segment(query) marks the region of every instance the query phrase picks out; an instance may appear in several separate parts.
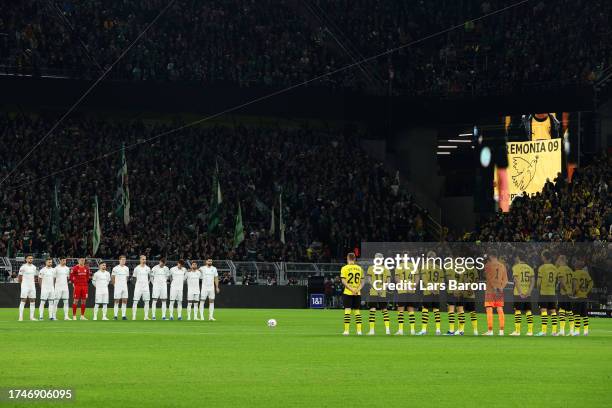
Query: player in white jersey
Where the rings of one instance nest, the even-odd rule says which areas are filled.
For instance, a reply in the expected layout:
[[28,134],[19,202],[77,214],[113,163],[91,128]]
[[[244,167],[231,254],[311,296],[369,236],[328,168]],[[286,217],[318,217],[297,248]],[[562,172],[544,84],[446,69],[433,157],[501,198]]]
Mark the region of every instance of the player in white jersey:
[[35,312],[36,286],[35,286],[38,274],[37,269],[33,264],[33,256],[26,256],[26,263],[21,266],[18,275],[18,281],[21,285],[20,303],[19,310],[19,321],[23,321],[23,313],[26,302],[29,301],[30,307],[30,320],[36,321],[34,316]]
[[166,320],[166,312],[167,290],[167,282],[170,272],[168,268],[165,264],[165,258],[161,258],[158,265],[154,266],[151,271],[152,289],[152,320],[156,320],[156,311],[157,301],[161,299],[162,313],[162,320]]
[[40,269],[38,276],[41,290],[40,294],[39,319],[43,321],[45,304],[48,301],[49,310],[48,308],[49,319],[53,320],[54,291],[54,289],[56,272],[52,265],[52,259],[47,257],[44,267]]
[[132,315],[133,320],[136,320],[138,303],[142,298],[144,305],[144,320],[149,320],[149,307],[150,297],[149,282],[151,271],[150,267],[146,265],[146,255],[140,255],[140,264],[133,269],[133,276],[136,280],[133,300]]
[[122,254],[119,258],[119,265],[117,265],[113,268],[111,276],[112,283],[114,287],[114,320],[118,320],[119,303],[121,303],[122,320],[127,320],[126,313],[128,298],[128,281],[130,274],[129,269],[126,265],[126,256]]
[[169,306],[170,320],[173,320],[173,312],[175,301],[177,304],[177,314],[178,320],[182,320],[182,314],[183,292],[184,284],[186,277],[187,270],[184,266],[184,260],[180,259],[175,266],[170,269],[170,276],[171,280],[170,291],[170,304]]
[[208,258],[206,261],[206,265],[200,268],[199,270],[201,274],[202,283],[199,308],[200,308],[200,319],[204,321],[204,308],[206,299],[209,299],[209,320],[214,321],[214,306],[215,294],[219,294],[219,284],[218,273],[216,267],[212,266],[212,258]]
[[194,312],[194,320],[199,320],[197,311],[200,294],[200,282],[201,274],[199,270],[196,262],[191,262],[191,269],[186,273],[187,289],[187,315],[188,319],[186,320],[191,320],[191,310],[193,306]]
[[71,320],[69,316],[69,294],[68,281],[70,274],[70,270],[66,264],[66,258],[60,258],[60,264],[55,267],[55,275],[54,302],[52,315],[54,320],[57,320],[57,310],[59,306],[59,301],[61,300],[63,304],[64,314],[64,320]]
[[104,262],[99,265],[99,270],[93,275],[92,282],[95,288],[95,298],[94,315],[93,320],[97,320],[99,306],[102,305],[102,320],[108,320],[107,315],[107,309],[109,301],[109,293],[108,286],[111,280],[111,275],[107,270],[107,266]]

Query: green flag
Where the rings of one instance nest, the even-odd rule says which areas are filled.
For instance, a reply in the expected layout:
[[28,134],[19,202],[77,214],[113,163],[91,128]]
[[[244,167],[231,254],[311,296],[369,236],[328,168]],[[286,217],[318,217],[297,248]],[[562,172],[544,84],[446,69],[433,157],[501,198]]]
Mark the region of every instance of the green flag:
[[60,215],[59,192],[59,184],[57,181],[54,186],[52,202],[51,215],[49,230],[49,237],[51,241],[55,241],[59,238],[60,230]]
[[220,205],[222,202],[222,197],[219,179],[219,173],[218,164],[216,163],[215,167],[215,171],[213,176],[212,191],[212,195],[211,200],[208,227],[208,232],[212,232],[216,229],[220,222]]
[[279,201],[279,208],[280,206],[279,213],[279,224],[280,236],[280,240],[284,245],[285,243],[285,225],[283,217],[283,213],[282,194],[282,189],[280,194]]
[[128,182],[128,175],[127,162],[125,152],[125,145],[123,145],[121,151],[121,164],[117,174],[118,180],[118,188],[115,199],[116,201],[116,208],[115,212],[118,217],[123,220],[124,225],[128,225],[130,221],[130,202]]
[[239,202],[238,208],[238,212],[236,216],[234,236],[234,243],[233,248],[237,248],[244,240],[244,230],[242,218],[241,209],[240,203]]
[[100,244],[101,238],[101,232],[99,216],[98,205],[98,199],[96,195],[94,198],[94,218],[93,233],[92,242],[93,246],[92,251],[92,255],[95,256],[98,250]]

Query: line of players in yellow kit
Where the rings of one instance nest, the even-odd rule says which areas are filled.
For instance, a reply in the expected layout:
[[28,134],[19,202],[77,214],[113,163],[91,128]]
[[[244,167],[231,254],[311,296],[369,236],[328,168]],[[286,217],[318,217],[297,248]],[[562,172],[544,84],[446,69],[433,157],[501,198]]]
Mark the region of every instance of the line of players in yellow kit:
[[[532,296],[537,292],[541,318],[541,331],[535,336],[544,336],[548,334],[549,319],[552,319],[552,336],[579,336],[581,327],[585,336],[589,334],[589,321],[586,311],[586,301],[594,285],[583,259],[577,258],[573,269],[568,266],[566,256],[558,255],[554,264],[550,253],[546,250],[541,253],[541,264],[536,273],[533,268],[522,260],[520,254],[515,255],[512,270],[512,280],[514,284],[514,331],[510,336],[521,336],[522,313],[525,312],[527,324],[527,336],[533,336]],[[391,334],[387,291],[374,289],[373,283],[376,279],[385,282],[411,282],[418,288],[419,284],[426,288],[428,283],[443,283],[451,279],[464,283],[477,283],[481,279],[478,269],[467,269],[461,274],[438,268],[420,269],[418,273],[412,273],[412,264],[396,269],[392,275],[385,267],[382,274],[375,274],[373,265],[369,267],[365,276],[362,267],[356,263],[355,253],[348,253],[347,264],[341,270],[341,277],[344,288],[343,296],[344,312],[344,336],[349,334],[351,312],[355,317],[357,335],[362,335],[361,292],[366,282],[369,287],[369,335],[375,335],[375,318],[377,309],[382,312],[386,334]],[[404,335],[404,315],[407,311],[410,335],[427,335],[430,311],[434,314],[436,335],[441,335],[440,290],[413,290],[403,289],[397,291],[396,297],[398,329],[396,335]],[[448,321],[449,329],[446,335],[464,335],[467,311],[469,313],[474,335],[478,335],[478,321],[475,308],[476,292],[472,290],[447,291]],[[416,332],[416,312],[421,309],[421,330]],[[569,323],[569,332],[564,330]],[[499,333],[503,336],[503,325]]]

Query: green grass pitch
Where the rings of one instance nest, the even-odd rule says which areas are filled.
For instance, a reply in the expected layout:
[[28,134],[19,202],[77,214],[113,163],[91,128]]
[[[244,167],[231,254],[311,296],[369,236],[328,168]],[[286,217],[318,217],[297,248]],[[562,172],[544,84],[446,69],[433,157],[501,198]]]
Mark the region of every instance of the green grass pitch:
[[[411,406],[460,407],[464,406],[579,407],[611,406],[610,385],[612,381],[612,319],[591,319],[591,336],[569,338],[487,337],[386,336],[378,314],[376,337],[342,337],[342,312],[337,310],[288,310],[220,309],[216,311],[217,321],[67,321],[17,322],[17,309],[0,309],[0,388],[30,388],[69,387],[75,389],[75,400],[69,406],[104,407],[188,407],[209,406],[238,407]],[[14,406],[54,406],[58,403],[22,403]],[[513,328],[513,316],[506,315],[506,333]],[[268,318],[277,318],[278,327],[270,328],[265,324]],[[483,314],[479,323],[481,332],[486,328]],[[396,314],[392,313],[392,330],[396,329]],[[466,325],[468,335],[472,331],[469,320]],[[1,400],[0,407],[12,404]],[[446,327],[446,316],[443,316],[443,331]]]

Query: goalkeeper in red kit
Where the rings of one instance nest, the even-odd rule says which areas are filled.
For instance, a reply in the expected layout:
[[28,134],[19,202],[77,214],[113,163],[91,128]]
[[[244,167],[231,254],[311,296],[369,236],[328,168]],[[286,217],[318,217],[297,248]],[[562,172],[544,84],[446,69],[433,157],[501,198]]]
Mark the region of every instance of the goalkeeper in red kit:
[[87,320],[85,317],[86,303],[88,292],[88,287],[91,273],[89,267],[85,263],[85,258],[78,258],[78,264],[73,267],[70,272],[70,280],[72,283],[74,288],[73,295],[73,303],[72,307],[73,311],[73,320],[76,320],[77,307],[80,302],[81,315],[80,320]]

